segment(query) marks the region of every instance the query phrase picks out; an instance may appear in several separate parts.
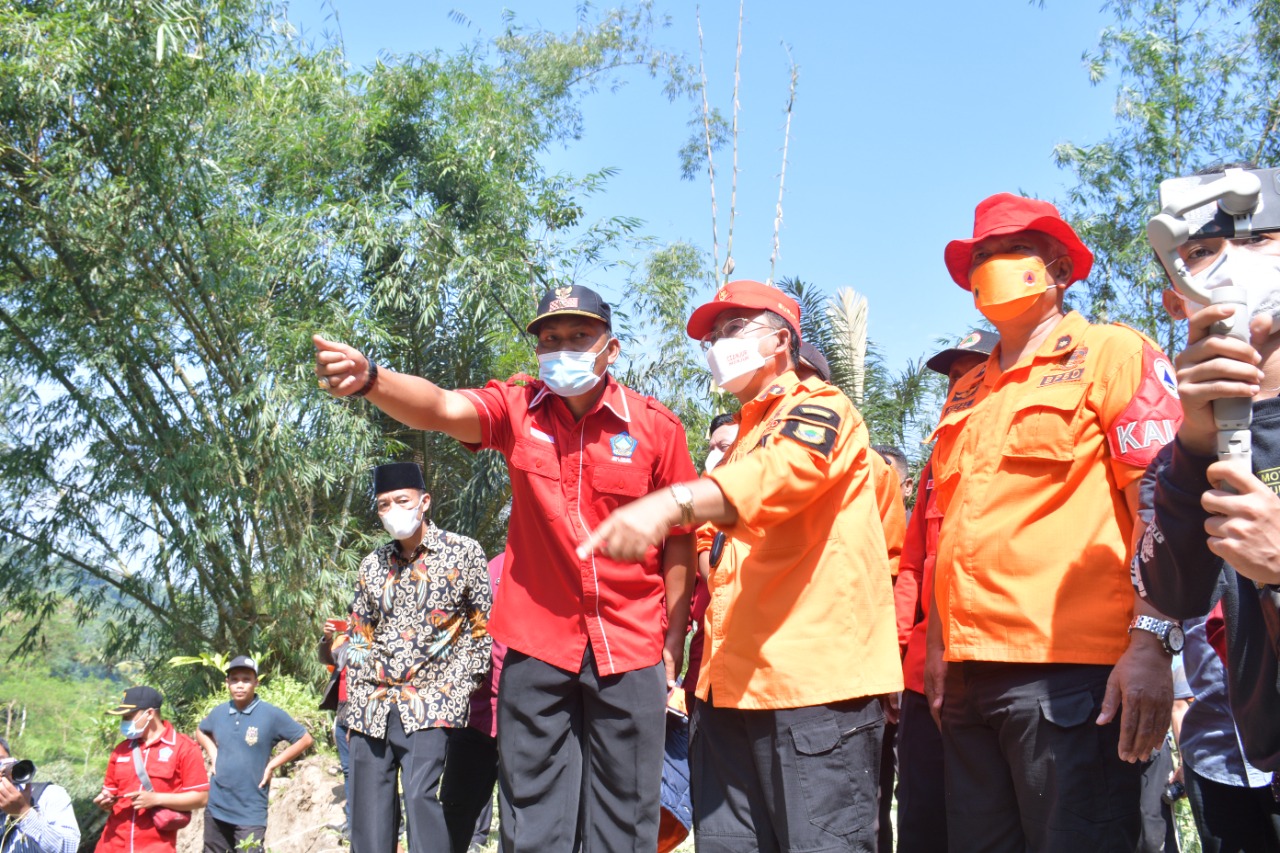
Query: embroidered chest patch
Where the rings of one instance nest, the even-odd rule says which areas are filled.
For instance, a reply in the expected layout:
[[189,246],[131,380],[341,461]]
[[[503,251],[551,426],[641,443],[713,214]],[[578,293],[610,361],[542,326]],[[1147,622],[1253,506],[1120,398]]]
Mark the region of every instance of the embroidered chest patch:
[[638,441],[632,437],[627,432],[623,432],[610,439],[610,446],[612,454],[615,460],[630,460],[638,445]]
[[245,736],[245,743],[252,746],[258,742],[259,738],[258,727],[251,726],[246,729]]

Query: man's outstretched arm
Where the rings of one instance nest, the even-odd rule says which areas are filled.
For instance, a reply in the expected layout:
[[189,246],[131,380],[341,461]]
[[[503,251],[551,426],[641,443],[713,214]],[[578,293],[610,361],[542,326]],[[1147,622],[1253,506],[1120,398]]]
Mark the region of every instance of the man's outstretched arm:
[[378,366],[372,386],[368,384],[372,376],[371,361],[357,350],[343,343],[330,341],[319,335],[312,335],[316,351],[315,371],[322,387],[335,397],[348,397],[369,386],[364,398],[390,416],[412,428],[442,432],[464,443],[475,444],[482,439],[480,419],[475,407],[465,396],[455,391],[446,390],[423,378],[400,373]]

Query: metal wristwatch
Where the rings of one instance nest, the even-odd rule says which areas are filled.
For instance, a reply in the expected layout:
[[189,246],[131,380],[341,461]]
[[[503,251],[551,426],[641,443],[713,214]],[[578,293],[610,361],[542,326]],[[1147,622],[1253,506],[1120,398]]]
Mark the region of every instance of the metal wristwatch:
[[1147,615],[1139,615],[1133,617],[1128,629],[1131,634],[1134,629],[1146,631],[1153,634],[1159,638],[1165,650],[1172,655],[1182,652],[1185,641],[1183,630],[1178,622],[1169,620],[1163,620]]
[[669,490],[681,513],[681,525],[686,526],[690,525],[694,518],[694,499],[691,489],[683,483],[670,485]]

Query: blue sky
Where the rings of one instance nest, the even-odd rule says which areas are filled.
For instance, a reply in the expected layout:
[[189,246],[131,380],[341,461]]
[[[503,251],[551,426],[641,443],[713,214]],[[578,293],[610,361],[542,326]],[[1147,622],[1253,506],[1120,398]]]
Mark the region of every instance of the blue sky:
[[[937,337],[957,338],[979,319],[969,296],[950,281],[941,259],[946,241],[971,234],[973,208],[984,196],[1005,190],[1056,200],[1064,197],[1074,177],[1051,162],[1058,142],[1093,143],[1105,138],[1113,126],[1113,85],[1090,86],[1081,55],[1094,47],[1110,16],[1079,0],[1048,0],[1043,9],[1024,0],[881,3],[747,0],[742,65],[739,168],[734,277],[768,277],[789,70],[783,40],[801,69],[789,152],[778,277],[794,275],[830,291],[851,286],[869,297],[871,334],[893,370],[934,349]],[[681,181],[677,152],[687,137],[693,104],[667,102],[653,81],[631,74],[625,88],[588,97],[583,139],[547,154],[547,167],[579,174],[613,166],[620,171],[587,209],[590,216],[633,215],[646,220],[644,231],[663,242],[688,241],[710,251],[711,233],[708,180]],[[355,67],[413,52],[456,48],[501,31],[504,7],[519,20],[562,32],[576,26],[576,3],[510,0],[506,3],[422,0],[291,0],[288,16],[305,35],[319,39],[339,23],[348,59]],[[711,100],[727,114],[730,108],[738,5],[735,0],[709,0],[701,5]],[[658,36],[661,45],[697,58],[695,4],[657,0],[655,10],[672,18]],[[729,151],[716,159],[722,262],[729,193]],[[620,286],[621,272],[601,273],[605,290]]]

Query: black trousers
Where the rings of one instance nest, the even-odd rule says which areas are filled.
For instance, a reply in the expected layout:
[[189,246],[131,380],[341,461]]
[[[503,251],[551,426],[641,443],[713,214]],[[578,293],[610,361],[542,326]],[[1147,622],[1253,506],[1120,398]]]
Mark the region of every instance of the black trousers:
[[657,848],[665,726],[665,677],[662,664],[610,676],[601,676],[588,646],[579,672],[564,671],[509,648],[499,688],[498,715],[500,833],[503,853],[555,853],[617,851],[652,853]]
[[1239,787],[1213,781],[1198,775],[1189,767],[1184,767],[1184,783],[1200,837],[1202,853],[1277,853],[1280,849],[1280,808],[1269,787],[1253,788]]
[[909,689],[902,692],[898,744],[897,828],[898,832],[897,853],[948,853],[943,750],[941,735],[929,711],[926,696]]
[[1139,837],[1142,764],[1131,764],[1118,758],[1119,716],[1105,727],[1096,725],[1110,666],[961,662],[948,665],[942,714],[949,848],[953,852],[980,851],[1091,853],[1133,853]]
[[203,853],[262,853],[266,826],[241,826],[213,818],[206,810],[204,814],[203,841]]
[[880,762],[879,784],[878,839],[877,845],[878,853],[894,853],[893,836],[892,805],[895,779],[898,767],[898,742],[899,724],[886,722],[883,737]]
[[871,697],[802,708],[774,710],[745,710],[717,707],[699,700],[693,712],[690,763],[696,846],[699,853],[854,851],[870,853],[876,849],[877,802],[884,719],[879,698]]
[[448,730],[443,774],[439,795],[449,836],[452,853],[465,853],[471,842],[476,839],[478,821],[485,808],[492,800],[498,772],[497,740],[486,733],[473,728],[465,727]]
[[397,708],[393,707],[388,717],[386,736],[380,739],[352,730],[350,741],[350,833],[352,853],[396,853],[401,801],[396,784],[402,781],[410,853],[448,853],[449,841],[441,805],[437,794],[443,767],[446,743],[445,729],[431,728],[409,733],[404,731]]

